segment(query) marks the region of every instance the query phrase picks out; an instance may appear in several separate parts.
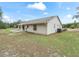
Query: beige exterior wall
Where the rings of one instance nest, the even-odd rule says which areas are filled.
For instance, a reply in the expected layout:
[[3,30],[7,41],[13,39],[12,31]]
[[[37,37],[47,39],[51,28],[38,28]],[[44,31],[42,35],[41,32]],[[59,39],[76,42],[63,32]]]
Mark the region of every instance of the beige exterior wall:
[[47,32],[47,25],[45,24],[41,24],[37,25],[37,30],[33,30],[33,25],[29,25],[28,29],[25,31],[30,32],[41,34],[45,34],[46,36]]
[[48,21],[47,28],[47,34],[49,34],[57,32],[57,28],[61,28],[62,30],[62,26],[59,21],[57,17],[52,18],[54,19]]
[[[51,20],[49,20],[47,24],[37,24],[37,30],[33,30],[33,25],[29,25],[28,29],[26,24],[25,29],[24,31],[35,33],[49,35],[47,34],[51,34],[57,32],[57,28],[61,28],[62,30],[62,26],[60,22],[57,17],[52,18]],[[21,27],[22,29],[22,26]],[[27,28],[27,29],[26,30],[26,28]]]

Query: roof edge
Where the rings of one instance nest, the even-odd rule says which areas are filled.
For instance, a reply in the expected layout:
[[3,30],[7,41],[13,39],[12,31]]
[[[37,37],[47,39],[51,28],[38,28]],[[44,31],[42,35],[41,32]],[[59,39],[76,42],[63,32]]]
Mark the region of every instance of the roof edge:
[[57,16],[58,19],[61,25],[62,25],[62,21],[61,23],[59,16]]

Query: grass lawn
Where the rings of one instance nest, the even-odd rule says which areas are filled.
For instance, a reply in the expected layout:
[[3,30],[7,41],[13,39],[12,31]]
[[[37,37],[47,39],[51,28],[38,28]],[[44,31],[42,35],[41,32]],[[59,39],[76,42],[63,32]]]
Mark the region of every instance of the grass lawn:
[[48,56],[46,57],[51,56],[79,56],[79,32],[66,32],[58,33],[47,36],[34,34],[25,32],[13,33],[9,31],[11,29],[7,30],[9,29],[5,30],[0,30],[0,56],[18,56],[20,57],[29,56],[33,57],[31,56],[38,56],[36,57],[41,56],[45,56],[43,57]]

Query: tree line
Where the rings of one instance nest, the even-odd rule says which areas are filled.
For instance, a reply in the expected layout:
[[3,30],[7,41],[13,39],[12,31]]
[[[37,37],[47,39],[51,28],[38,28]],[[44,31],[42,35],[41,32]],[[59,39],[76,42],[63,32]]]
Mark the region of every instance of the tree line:
[[79,28],[79,23],[71,23],[67,24],[63,24],[63,28],[69,28],[74,29],[75,28]]
[[6,23],[2,21],[3,17],[3,14],[1,6],[0,9],[0,29],[13,28],[14,26],[17,27],[16,25],[20,23],[21,21],[22,20],[15,21],[17,22],[10,23]]
[[[63,24],[63,27],[66,28],[70,28],[74,29],[75,28],[79,28],[79,22],[75,22],[77,21],[75,19],[73,23],[65,24]],[[77,7],[76,10],[77,11],[75,15],[73,15],[72,19],[74,19],[74,18],[78,20],[79,20],[79,7]]]

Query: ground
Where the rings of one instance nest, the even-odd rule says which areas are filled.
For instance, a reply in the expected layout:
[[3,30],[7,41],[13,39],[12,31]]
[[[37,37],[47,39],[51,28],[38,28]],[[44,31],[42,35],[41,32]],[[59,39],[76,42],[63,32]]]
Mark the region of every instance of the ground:
[[4,29],[0,30],[0,56],[3,57],[3,56],[6,57],[14,57],[12,56],[17,57],[30,57],[28,56],[33,57],[33,56],[37,57],[41,57],[39,56],[44,57],[50,57],[48,56],[52,57],[51,56],[55,57],[59,57],[62,56],[60,57],[73,56],[79,56],[79,32],[67,32],[66,30],[66,32],[51,34],[53,35],[44,36],[46,35],[39,35],[31,33],[23,32],[11,32],[10,29]]

